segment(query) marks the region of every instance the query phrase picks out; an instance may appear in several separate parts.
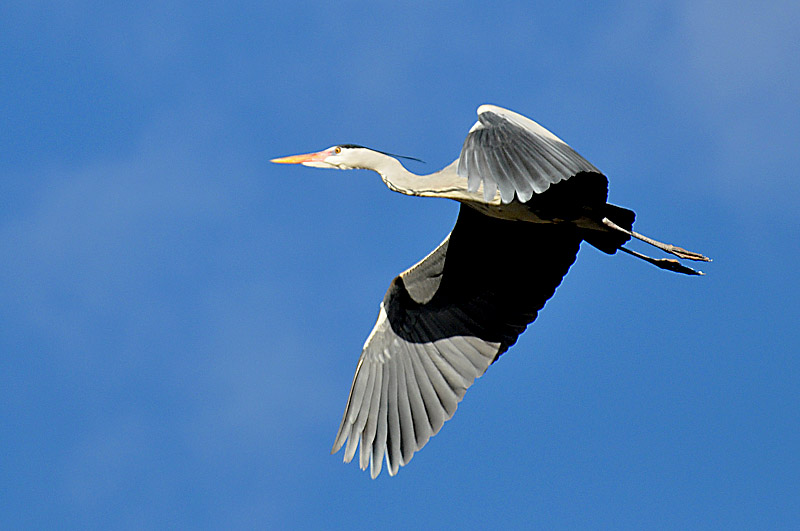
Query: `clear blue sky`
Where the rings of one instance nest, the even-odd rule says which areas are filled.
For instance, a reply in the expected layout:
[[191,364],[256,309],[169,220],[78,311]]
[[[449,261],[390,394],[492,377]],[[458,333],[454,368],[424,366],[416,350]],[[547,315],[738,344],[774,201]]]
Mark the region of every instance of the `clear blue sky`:
[[[578,527],[771,528],[800,526],[800,383],[799,338],[800,70],[797,48],[798,2],[610,2],[589,9],[583,2],[39,2],[7,0],[0,7],[0,525],[4,528],[381,528]],[[611,201],[637,210],[639,231],[713,256],[703,279],[670,274],[623,255],[609,257],[585,246],[559,290],[521,340],[471,388],[455,416],[397,477],[376,479],[329,454],[360,350],[392,277],[424,256],[449,233],[458,209],[454,203],[394,195],[370,172],[336,172],[268,164],[270,158],[350,142],[425,159],[409,169],[429,173],[454,159],[481,103],[496,103],[530,116],[563,138],[611,178]]]

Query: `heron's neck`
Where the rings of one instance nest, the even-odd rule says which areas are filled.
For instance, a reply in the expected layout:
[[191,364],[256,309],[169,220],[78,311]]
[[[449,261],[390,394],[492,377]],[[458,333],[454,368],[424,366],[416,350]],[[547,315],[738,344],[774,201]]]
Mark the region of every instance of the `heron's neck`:
[[377,172],[385,183],[391,190],[408,195],[436,197],[448,197],[454,199],[465,199],[472,195],[467,189],[467,180],[457,176],[455,169],[455,162],[442,170],[431,174],[423,175],[418,175],[409,171],[396,159],[390,156],[373,152],[368,164],[363,167]]
[[376,153],[371,167],[367,168],[375,171],[380,175],[382,180],[391,190],[409,195],[417,195],[415,192],[424,176],[417,175],[409,171],[396,159],[390,156]]

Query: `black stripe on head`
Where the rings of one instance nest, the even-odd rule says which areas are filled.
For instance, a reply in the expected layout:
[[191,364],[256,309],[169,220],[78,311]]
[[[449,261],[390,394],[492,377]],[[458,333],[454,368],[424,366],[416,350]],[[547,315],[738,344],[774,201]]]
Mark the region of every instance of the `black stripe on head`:
[[382,151],[364,146],[355,144],[340,144],[338,147],[346,149],[358,148],[369,149],[376,152],[386,155],[398,158],[410,160],[425,163],[423,160],[416,158],[408,156],[399,155]]

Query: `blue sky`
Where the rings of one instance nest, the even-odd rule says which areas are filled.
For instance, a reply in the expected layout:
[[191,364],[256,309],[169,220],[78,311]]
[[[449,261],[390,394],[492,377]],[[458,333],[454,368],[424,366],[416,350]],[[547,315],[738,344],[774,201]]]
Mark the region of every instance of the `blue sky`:
[[[800,9],[796,2],[610,2],[589,9],[582,3],[480,2],[233,2],[202,4],[186,2],[10,2],[0,5],[0,444],[0,528],[260,528],[577,527],[796,527],[800,519],[799,306],[800,68],[796,48]],[[530,116],[563,138],[611,178],[610,201],[636,210],[639,231],[713,256],[703,279],[673,275],[623,255],[608,257],[585,245],[564,283],[520,341],[471,388],[455,416],[397,477],[376,479],[329,454],[360,350],[390,279],[438,245],[454,224],[456,204],[394,195],[369,172],[335,172],[268,164],[273,157],[353,142],[421,158],[428,164],[408,163],[413,172],[431,172],[454,159],[481,103],[496,103]]]

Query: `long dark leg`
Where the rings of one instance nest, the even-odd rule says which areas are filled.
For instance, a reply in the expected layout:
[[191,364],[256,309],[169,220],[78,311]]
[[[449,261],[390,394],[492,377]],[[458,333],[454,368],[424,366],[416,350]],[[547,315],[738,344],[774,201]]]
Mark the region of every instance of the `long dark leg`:
[[[601,220],[605,225],[612,229],[626,234],[634,238],[638,239],[656,247],[666,252],[684,259],[709,262],[711,259],[701,254],[686,250],[680,247],[669,244],[662,243],[641,234],[635,232],[631,230],[626,230],[605,217]],[[638,253],[624,249],[622,249],[630,254],[638,255]],[[645,255],[641,255],[640,258]]]

